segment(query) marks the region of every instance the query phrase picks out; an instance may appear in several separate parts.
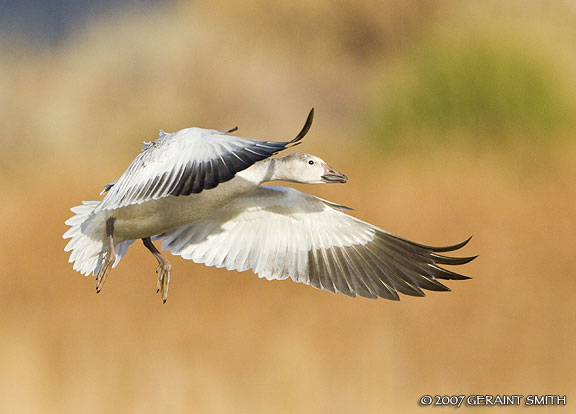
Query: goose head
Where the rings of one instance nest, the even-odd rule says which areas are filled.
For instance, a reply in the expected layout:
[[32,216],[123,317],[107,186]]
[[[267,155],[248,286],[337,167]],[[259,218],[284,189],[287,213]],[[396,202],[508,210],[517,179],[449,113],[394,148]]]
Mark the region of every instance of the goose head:
[[328,165],[325,161],[318,157],[313,155],[300,152],[276,159],[281,163],[277,166],[281,171],[282,180],[308,184],[335,183],[344,183],[348,180],[347,176],[337,171]]

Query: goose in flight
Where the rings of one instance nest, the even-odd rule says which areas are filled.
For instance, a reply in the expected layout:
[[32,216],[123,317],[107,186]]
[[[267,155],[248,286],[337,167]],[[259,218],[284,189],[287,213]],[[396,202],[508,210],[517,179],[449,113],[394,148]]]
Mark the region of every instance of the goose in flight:
[[218,130],[190,128],[171,133],[161,132],[157,140],[146,144],[119,179],[105,186],[102,201],[86,201],[70,210],[76,214],[65,222],[70,227],[63,237],[70,240],[65,249],[70,255],[73,268],[83,274],[96,276],[96,289],[98,293],[111,269],[116,266],[134,241],[140,239],[157,260],[157,288],[166,302],[172,266],[152,242],[160,239],[163,249],[198,263],[240,271],[251,270],[260,277],[268,279],[290,279],[321,289],[353,296],[399,300],[398,293],[424,297],[424,290],[449,291],[439,279],[468,279],[440,266],[466,264],[476,257],[451,257],[441,254],[461,249],[469,240],[446,247],[433,247],[411,242],[346,214],[348,208],[287,187],[263,186],[264,182],[277,181],[317,184],[347,182],[347,177],[329,166],[317,156],[301,153],[274,158],[275,154],[299,144],[310,128],[314,112],[312,108],[302,130],[294,139],[284,142],[261,141],[228,135],[238,129]]

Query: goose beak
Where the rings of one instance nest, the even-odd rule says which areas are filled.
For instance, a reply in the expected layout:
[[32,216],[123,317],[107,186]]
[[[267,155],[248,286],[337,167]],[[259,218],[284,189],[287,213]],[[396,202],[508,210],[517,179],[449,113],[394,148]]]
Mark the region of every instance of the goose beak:
[[324,168],[324,175],[321,176],[323,182],[328,183],[346,183],[348,179],[349,178],[345,175],[335,170],[326,164],[322,164]]

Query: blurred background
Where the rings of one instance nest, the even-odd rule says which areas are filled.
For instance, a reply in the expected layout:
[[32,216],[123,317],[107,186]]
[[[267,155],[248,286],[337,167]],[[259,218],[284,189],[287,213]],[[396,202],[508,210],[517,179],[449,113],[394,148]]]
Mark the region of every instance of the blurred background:
[[[106,1],[4,1],[0,3],[0,231],[0,411],[8,413],[285,412],[411,412],[426,410],[417,404],[422,394],[566,394],[569,405],[557,411],[573,411],[576,403],[575,292],[576,110],[576,2],[415,0],[172,1]],[[354,208],[352,215],[424,244],[445,245],[475,236],[461,254],[481,256],[460,270],[474,279],[448,282],[452,293],[431,293],[425,298],[403,297],[399,303],[347,298],[286,281],[267,282],[252,275],[204,267],[174,256],[170,298],[164,306],[156,293],[155,259],[136,243],[96,296],[94,280],[73,272],[61,238],[70,207],[95,198],[105,184],[119,177],[145,141],[155,139],[159,128],[170,131],[192,126],[223,129],[239,125],[238,135],[276,141],[294,137],[312,106],[316,108],[315,124],[299,150],[316,154],[351,178],[346,185],[298,187],[302,190]],[[517,407],[483,407],[474,411],[517,412]]]

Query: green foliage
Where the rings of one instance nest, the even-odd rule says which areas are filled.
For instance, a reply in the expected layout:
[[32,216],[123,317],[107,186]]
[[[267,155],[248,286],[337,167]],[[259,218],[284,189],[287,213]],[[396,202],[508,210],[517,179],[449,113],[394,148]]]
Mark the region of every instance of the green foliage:
[[420,140],[423,145],[441,139],[482,141],[488,144],[518,136],[537,139],[550,136],[568,123],[573,108],[565,78],[554,59],[535,45],[514,41],[505,35],[477,34],[461,37],[455,32],[451,32],[448,38],[438,37],[428,41],[419,49],[402,71],[402,76],[392,76],[377,97],[372,123],[376,138],[386,145],[402,137],[402,141]]

